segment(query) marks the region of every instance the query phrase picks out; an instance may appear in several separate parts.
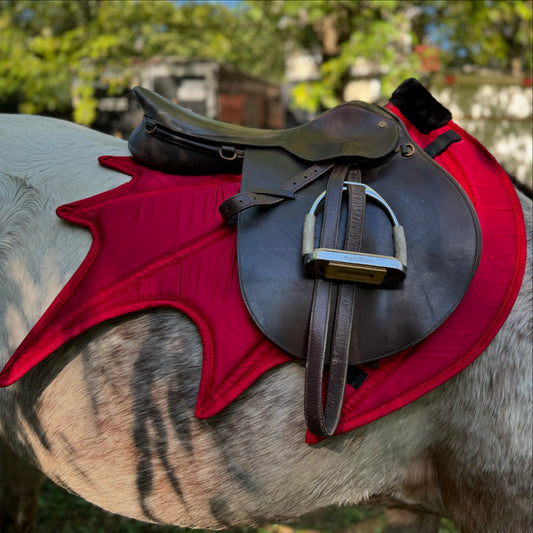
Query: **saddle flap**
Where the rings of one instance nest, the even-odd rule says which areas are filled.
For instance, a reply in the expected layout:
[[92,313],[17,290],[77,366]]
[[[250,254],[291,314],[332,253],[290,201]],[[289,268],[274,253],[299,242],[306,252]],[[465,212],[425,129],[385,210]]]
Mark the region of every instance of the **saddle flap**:
[[[171,102],[154,92],[142,87],[137,87],[132,90],[143,109],[145,116],[143,127],[146,135],[174,144],[172,148],[176,153],[180,144],[190,150],[197,151],[198,159],[194,164],[202,166],[202,151],[215,154],[233,149],[258,148],[279,148],[301,159],[316,162],[347,157],[366,159],[381,159],[397,149],[400,131],[397,123],[383,108],[362,102],[351,102],[342,104],[324,113],[314,120],[293,128],[277,130],[251,128],[222,122],[205,117]],[[147,154],[142,145],[150,143],[135,132],[130,147],[134,154],[141,152]],[[153,166],[158,166],[154,157]]]
[[[481,252],[481,236],[476,214],[468,198],[456,181],[416,146],[411,155],[396,154],[390,161],[363,171],[363,179],[387,201],[405,229],[408,270],[404,282],[378,287],[358,283],[351,337],[350,364],[373,361],[401,351],[417,343],[436,329],[459,304],[475,273]],[[324,176],[296,193],[294,200],[287,200],[273,207],[255,207],[238,215],[238,260],[241,289],[247,308],[258,326],[270,340],[287,353],[299,358],[305,357],[314,280],[306,276],[302,257],[301,240],[305,216],[318,196],[324,191],[328,177]],[[303,170],[304,164],[280,150],[269,152],[251,149],[247,151],[244,163],[242,189],[251,190],[266,183],[273,186]],[[368,202],[365,220],[362,251],[375,254],[394,255],[394,246],[389,219],[380,207]],[[405,131],[402,142],[412,142]],[[317,234],[321,224],[317,219]]]

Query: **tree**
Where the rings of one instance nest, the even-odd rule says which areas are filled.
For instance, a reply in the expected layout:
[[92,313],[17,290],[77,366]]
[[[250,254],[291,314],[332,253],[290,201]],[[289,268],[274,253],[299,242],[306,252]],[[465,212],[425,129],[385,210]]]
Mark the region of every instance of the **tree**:
[[111,94],[126,90],[133,75],[135,63],[156,56],[173,56],[213,60],[231,64],[246,72],[282,82],[285,55],[300,49],[316,57],[320,79],[303,83],[293,89],[295,105],[310,110],[331,107],[341,101],[344,88],[354,66],[364,66],[380,74],[384,94],[388,94],[404,77],[424,75],[414,46],[422,43],[439,46],[442,68],[461,67],[467,64],[527,73],[531,71],[531,0],[500,1],[496,0],[421,1],[397,0],[249,0],[231,8],[221,3],[200,1],[175,4],[171,1],[99,0],[0,0],[0,110],[45,113],[72,117],[78,122],[91,125],[96,111],[95,89],[100,81]]
[[412,2],[393,0],[275,0],[263,2],[249,2],[256,9],[262,10],[266,17],[277,18],[279,26],[284,32],[288,50],[295,49],[306,50],[316,57],[319,65],[320,79],[299,84],[293,91],[296,105],[316,110],[321,107],[331,107],[342,101],[343,91],[353,67],[361,63],[372,74],[382,74],[383,88],[387,92],[406,76],[420,74],[418,57],[413,53],[414,35],[411,31],[410,19],[412,10]]
[[442,50],[442,62],[448,67],[461,67],[468,65],[496,69],[519,75],[531,75],[532,63],[532,0],[515,0],[508,2],[497,0],[461,0],[456,2],[442,1],[433,1],[418,5],[418,12],[413,21],[413,28],[418,41],[436,45]]
[[[103,82],[111,93],[124,91],[133,75],[133,62],[157,56],[175,56],[217,60],[235,64],[250,72],[280,79],[283,71],[283,44],[265,21],[255,20],[251,28],[248,14],[216,3],[191,2],[178,6],[168,1],[152,1],[56,0],[52,2],[2,0],[0,4],[0,107],[5,110],[33,113],[68,115],[74,105],[73,118],[81,124],[91,124],[95,117],[96,107],[95,91],[97,81]],[[256,31],[261,31],[261,40],[257,39]]]
[[441,69],[458,68],[468,65],[531,75],[532,61],[532,38],[531,34],[532,0],[515,0],[508,2],[497,0],[436,0],[432,1],[360,0],[271,0],[264,2],[248,2],[269,17],[276,17],[286,30],[285,40],[292,46],[310,51],[317,59],[320,71],[320,79],[299,84],[293,91],[298,106],[308,108],[331,107],[340,101],[351,68],[359,63],[381,73],[382,89],[386,95],[407,76],[424,77],[419,55],[415,53],[416,44],[426,44],[439,47]]

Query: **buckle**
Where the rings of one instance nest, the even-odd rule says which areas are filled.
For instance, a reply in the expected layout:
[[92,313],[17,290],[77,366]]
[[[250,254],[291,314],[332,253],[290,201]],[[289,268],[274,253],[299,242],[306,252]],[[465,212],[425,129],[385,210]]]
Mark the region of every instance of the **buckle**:
[[[314,248],[314,241],[316,218],[315,213],[326,195],[326,191],[320,194],[305,217],[302,241],[302,252],[305,271],[308,276],[336,280],[356,282],[379,285],[386,282],[399,283],[405,278],[407,269],[407,250],[404,230],[388,203],[373,189],[365,184],[357,182],[345,182],[345,185],[354,185],[365,187],[365,195],[374,200],[386,213],[392,225],[392,232],[395,257],[383,255],[324,248]],[[348,190],[346,186],[342,190]]]

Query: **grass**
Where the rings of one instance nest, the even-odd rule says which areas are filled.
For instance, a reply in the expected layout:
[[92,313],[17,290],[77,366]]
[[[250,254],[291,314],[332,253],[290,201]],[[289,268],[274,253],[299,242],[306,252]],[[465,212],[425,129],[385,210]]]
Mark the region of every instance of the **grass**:
[[[194,530],[172,526],[158,526],[137,521],[109,513],[98,508],[78,497],[67,492],[47,479],[44,485],[39,501],[38,512],[34,533],[210,533],[210,530]],[[258,529],[239,527],[227,529],[225,533],[385,533],[385,521],[382,508],[347,507],[342,509],[334,508],[327,508],[304,516],[292,524],[266,526]],[[442,520],[439,533],[459,533],[450,521]]]

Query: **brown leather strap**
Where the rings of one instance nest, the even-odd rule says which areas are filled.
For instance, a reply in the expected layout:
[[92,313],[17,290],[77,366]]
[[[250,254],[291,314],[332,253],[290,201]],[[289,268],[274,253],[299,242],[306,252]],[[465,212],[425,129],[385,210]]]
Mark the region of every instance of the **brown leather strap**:
[[294,193],[324,174],[332,168],[335,164],[315,164],[287,180],[275,189],[267,190],[243,191],[225,200],[219,207],[219,211],[224,220],[228,223],[234,223],[238,214],[242,211],[251,207],[262,205],[273,205],[282,201],[287,198],[294,198]]
[[[309,330],[306,359],[304,411],[308,429],[314,434],[328,436],[331,431],[331,427],[326,427],[322,398],[323,376],[328,336],[330,328],[329,323],[333,284],[326,280],[317,278],[315,281],[309,323]],[[342,200],[342,191],[344,179],[349,169],[346,165],[335,167],[328,182],[324,204],[323,220],[320,243],[321,247],[335,248],[337,239]]]
[[[314,434],[328,437],[333,435],[338,425],[342,409],[349,358],[349,354],[356,287],[354,283],[339,283],[316,279],[311,311],[306,368],[305,413],[308,428]],[[342,189],[348,167],[340,166],[334,170],[329,181],[325,202],[320,247],[335,248],[338,234],[342,197]],[[364,188],[355,185],[349,185],[348,219],[344,243],[344,250],[359,251],[361,246],[366,200]],[[330,345],[329,374],[325,407],[322,400],[323,374],[328,346]],[[332,328],[330,324],[332,291],[338,286],[337,301]],[[360,181],[360,173],[351,171],[349,181]],[[333,339],[328,344],[328,338]]]
[[[352,325],[356,293],[356,283],[344,282],[339,286],[330,354],[330,361],[328,387],[324,415],[326,421],[335,421],[335,426],[331,423],[331,436],[339,423],[342,407],[350,352]],[[357,252],[361,249],[366,203],[365,189],[356,185],[348,185],[349,201],[348,206],[348,219],[344,245],[344,249]]]

